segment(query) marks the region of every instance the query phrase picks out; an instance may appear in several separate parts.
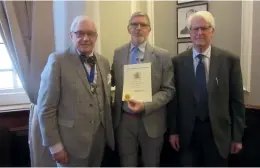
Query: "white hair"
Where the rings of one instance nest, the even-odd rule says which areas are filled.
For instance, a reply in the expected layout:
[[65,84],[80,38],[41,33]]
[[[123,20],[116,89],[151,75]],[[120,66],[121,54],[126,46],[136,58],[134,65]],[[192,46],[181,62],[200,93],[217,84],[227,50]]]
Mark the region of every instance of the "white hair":
[[94,22],[87,16],[81,15],[76,17],[75,17],[70,27],[70,32],[72,32],[76,29],[75,28],[80,22],[85,21],[91,21],[94,25],[95,26]]
[[191,21],[195,18],[199,18],[197,17],[202,18],[214,29],[215,29],[215,20],[213,16],[210,12],[206,11],[199,11],[191,15],[188,19],[188,28],[191,29]]

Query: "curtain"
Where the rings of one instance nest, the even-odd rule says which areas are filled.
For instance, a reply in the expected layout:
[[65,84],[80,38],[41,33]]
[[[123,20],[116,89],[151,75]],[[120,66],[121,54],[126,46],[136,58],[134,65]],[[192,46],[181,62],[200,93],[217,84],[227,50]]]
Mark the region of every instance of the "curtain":
[[31,42],[31,27],[32,27],[31,23],[32,17],[31,19],[32,11],[32,1],[1,1],[0,8],[0,26],[1,24],[0,30],[5,44],[8,52],[12,61],[14,67],[22,83],[23,87],[28,95],[31,102],[36,103],[32,100],[33,96],[30,90],[29,82],[30,72],[30,60],[31,54],[30,50]]
[[52,167],[56,165],[51,156],[48,148],[42,146],[42,142],[37,115],[37,98],[40,82],[40,75],[43,68],[46,63],[48,56],[54,49],[54,40],[53,17],[52,9],[53,11],[52,1],[47,2],[41,1],[0,1],[0,31],[9,54],[15,69],[30,100],[32,104],[31,105],[29,121],[29,130],[28,141],[30,150],[31,162],[31,166],[36,167]]

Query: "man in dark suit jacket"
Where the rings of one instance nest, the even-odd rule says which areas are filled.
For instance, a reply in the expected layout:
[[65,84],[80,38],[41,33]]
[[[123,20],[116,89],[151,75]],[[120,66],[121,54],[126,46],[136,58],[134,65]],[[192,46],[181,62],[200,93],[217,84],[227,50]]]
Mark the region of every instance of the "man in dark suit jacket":
[[243,90],[241,70],[239,57],[211,45],[212,37],[215,30],[215,22],[213,16],[208,11],[201,11],[192,15],[189,19],[190,36],[193,43],[193,48],[180,54],[172,59],[174,71],[176,91],[176,95],[169,104],[168,112],[171,116],[170,129],[170,142],[173,148],[181,153],[181,163],[185,166],[228,166],[227,160],[229,153],[238,153],[242,147],[242,139],[245,123],[245,113],[243,101]]

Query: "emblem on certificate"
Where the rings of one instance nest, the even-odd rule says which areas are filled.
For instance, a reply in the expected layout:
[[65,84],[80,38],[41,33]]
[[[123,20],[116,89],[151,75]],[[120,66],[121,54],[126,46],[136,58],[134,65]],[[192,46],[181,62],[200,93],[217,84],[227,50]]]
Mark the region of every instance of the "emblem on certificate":
[[133,99],[139,101],[147,102],[151,102],[152,100],[152,96],[151,67],[151,63],[143,63],[141,64],[134,64],[124,65],[124,73],[122,101],[126,101],[130,99]]
[[141,77],[141,73],[140,72],[136,72],[134,75],[135,80],[136,79],[140,79]]
[[125,94],[124,99],[124,101],[129,101],[131,97],[129,94]]

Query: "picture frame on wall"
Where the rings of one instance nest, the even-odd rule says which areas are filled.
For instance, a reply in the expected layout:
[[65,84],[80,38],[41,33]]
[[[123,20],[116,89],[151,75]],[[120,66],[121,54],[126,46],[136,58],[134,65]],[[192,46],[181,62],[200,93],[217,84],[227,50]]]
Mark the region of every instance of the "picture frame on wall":
[[177,0],[177,4],[179,5],[180,4],[185,4],[193,2],[196,2],[196,0]]
[[177,54],[179,54],[192,48],[193,44],[192,42],[177,42]]
[[187,24],[188,24],[188,19],[190,15],[198,11],[208,11],[208,3],[202,3],[204,4],[193,5],[182,7],[178,7],[177,10],[177,38],[179,39],[186,38],[190,38],[189,31]]
[[177,1],[177,5],[187,4],[190,3],[203,2],[208,1],[206,0],[177,0],[176,3]]

